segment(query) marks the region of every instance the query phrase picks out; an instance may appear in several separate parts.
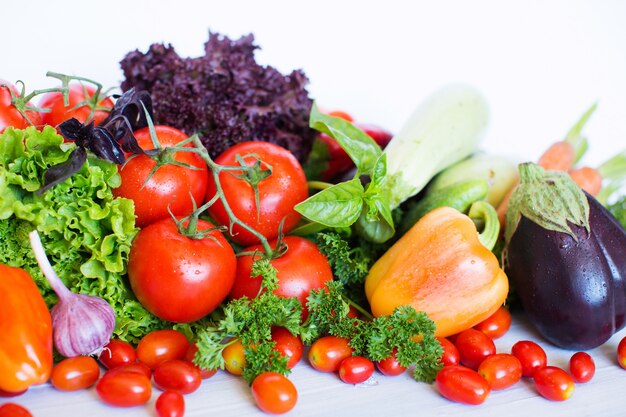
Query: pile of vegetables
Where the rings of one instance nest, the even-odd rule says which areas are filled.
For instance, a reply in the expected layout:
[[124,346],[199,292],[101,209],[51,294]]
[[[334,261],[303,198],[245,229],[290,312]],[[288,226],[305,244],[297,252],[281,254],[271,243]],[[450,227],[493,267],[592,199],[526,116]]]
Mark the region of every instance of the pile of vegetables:
[[[476,152],[489,119],[485,100],[475,89],[462,85],[448,86],[424,100],[396,136],[374,126],[356,123],[345,113],[322,112],[305,92],[306,77],[299,70],[285,77],[272,68],[256,65],[252,36],[235,41],[211,33],[204,57],[181,59],[172,48],[154,44],[146,54],[131,51],[121,63],[125,76],[122,95],[110,98],[96,81],[50,73],[62,86],[28,94],[5,83],[0,87],[0,256],[0,354],[0,390],[18,395],[30,386],[48,381],[60,391],[95,386],[101,401],[114,406],[138,406],[150,400],[153,385],[164,391],[155,404],[159,416],[182,415],[186,395],[221,368],[246,380],[261,411],[281,414],[296,406],[297,390],[287,377],[308,348],[308,363],[321,372],[337,372],[342,382],[363,383],[377,370],[390,377],[410,369],[416,381],[434,382],[443,397],[469,404],[483,403],[491,391],[508,388],[524,377],[532,378],[541,396],[559,401],[571,397],[575,385],[593,377],[594,360],[583,352],[573,354],[569,372],[548,365],[542,347],[530,341],[519,341],[509,353],[497,352],[493,340],[506,332],[512,322],[506,299],[518,299],[530,320],[550,343],[570,350],[586,350],[600,345],[626,324],[624,197],[619,195],[626,170],[626,153],[619,154],[596,169],[576,166],[588,145],[581,131],[595,106],[535,163],[514,164],[499,156]],[[626,343],[617,348],[621,364],[626,368]],[[8,320],[9,308],[24,311],[18,320]],[[42,93],[38,108],[29,102]],[[108,370],[101,378],[98,362]]]

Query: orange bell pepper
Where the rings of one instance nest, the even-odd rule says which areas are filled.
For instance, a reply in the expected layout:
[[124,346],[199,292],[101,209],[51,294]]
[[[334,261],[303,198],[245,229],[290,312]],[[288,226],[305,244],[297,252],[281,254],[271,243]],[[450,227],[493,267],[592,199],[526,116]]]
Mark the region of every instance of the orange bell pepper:
[[0,264],[0,389],[9,392],[16,392],[23,391],[32,385],[45,383],[49,379],[53,363],[52,348],[52,322],[50,313],[36,285],[27,272],[22,269]]
[[372,267],[365,281],[365,291],[374,316],[388,315],[399,305],[410,305],[418,311],[424,311],[436,324],[436,336],[448,336],[472,327],[487,318],[502,305],[508,294],[508,280],[495,255],[480,243],[476,227],[471,218],[449,207],[442,207],[432,211],[423,217],[384,254]]

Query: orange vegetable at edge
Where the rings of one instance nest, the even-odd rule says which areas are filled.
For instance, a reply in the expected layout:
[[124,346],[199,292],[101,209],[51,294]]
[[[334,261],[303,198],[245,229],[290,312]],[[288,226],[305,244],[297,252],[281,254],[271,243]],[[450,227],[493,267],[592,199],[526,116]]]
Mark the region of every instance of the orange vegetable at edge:
[[389,315],[397,305],[410,305],[418,311],[424,311],[436,324],[436,336],[446,337],[476,325],[494,313],[504,302],[508,293],[508,280],[495,255],[480,243],[475,225],[469,217],[449,207],[442,207],[432,211],[421,219],[384,254],[371,268],[365,283],[365,291],[374,316]]

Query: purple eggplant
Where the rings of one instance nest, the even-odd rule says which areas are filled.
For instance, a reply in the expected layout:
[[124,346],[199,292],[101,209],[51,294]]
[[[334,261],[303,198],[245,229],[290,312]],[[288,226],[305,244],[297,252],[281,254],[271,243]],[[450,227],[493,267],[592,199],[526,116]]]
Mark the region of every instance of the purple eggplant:
[[626,324],[626,231],[608,211],[596,199],[580,190],[565,173],[546,171],[534,164],[521,164],[520,168],[521,182],[511,199],[506,228],[505,270],[530,321],[549,342],[566,349],[585,350],[601,345]]

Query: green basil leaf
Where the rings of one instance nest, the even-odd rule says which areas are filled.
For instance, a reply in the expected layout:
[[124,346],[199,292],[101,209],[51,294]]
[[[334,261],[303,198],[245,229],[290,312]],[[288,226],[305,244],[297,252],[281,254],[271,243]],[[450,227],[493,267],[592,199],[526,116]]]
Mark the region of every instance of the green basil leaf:
[[380,148],[376,142],[364,132],[347,121],[343,119],[326,115],[320,112],[314,102],[310,114],[309,126],[314,129],[333,137],[346,152],[355,164],[359,173],[368,173],[372,172],[382,152]]
[[369,221],[367,218],[367,211],[365,208],[363,212],[359,217],[355,225],[356,232],[362,237],[372,242],[379,243],[383,243],[390,239],[394,235],[395,231],[393,224],[382,218],[377,221]]
[[310,220],[331,227],[346,227],[352,225],[358,218],[362,210],[364,189],[358,177],[352,180],[334,185],[321,191],[295,206],[295,210]]

